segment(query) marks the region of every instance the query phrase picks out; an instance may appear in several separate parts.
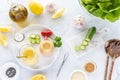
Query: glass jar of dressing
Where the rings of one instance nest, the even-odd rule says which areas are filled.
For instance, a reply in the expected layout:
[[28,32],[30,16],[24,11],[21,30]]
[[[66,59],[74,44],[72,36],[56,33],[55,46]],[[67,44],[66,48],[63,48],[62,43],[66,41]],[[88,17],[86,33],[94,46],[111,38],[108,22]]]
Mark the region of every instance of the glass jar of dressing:
[[27,9],[23,6],[25,5],[17,4],[13,4],[10,9],[9,14],[10,18],[15,22],[20,23],[18,22],[23,22],[27,19],[28,13]]

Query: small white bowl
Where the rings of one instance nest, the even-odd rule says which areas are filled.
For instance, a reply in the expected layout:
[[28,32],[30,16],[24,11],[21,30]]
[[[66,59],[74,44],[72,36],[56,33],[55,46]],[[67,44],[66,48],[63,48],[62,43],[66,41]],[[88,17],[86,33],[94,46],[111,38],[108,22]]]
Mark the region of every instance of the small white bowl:
[[71,80],[72,75],[76,72],[80,72],[83,73],[84,77],[85,75],[85,80],[87,80],[87,76],[85,72],[81,70],[74,70],[71,74],[69,78],[69,80]]
[[[96,63],[92,60],[88,60],[84,63],[83,68],[86,73],[90,73],[90,74],[95,72],[97,68],[97,67]],[[93,72],[89,72],[85,70],[85,65],[88,63],[92,63],[94,66],[95,67]]]
[[[0,66],[0,78],[3,80],[17,80],[20,74],[20,70],[17,64],[16,64],[12,62],[7,62],[9,63],[5,63],[1,68]],[[6,74],[6,71],[10,68],[14,68],[16,73],[15,74],[13,77],[9,78]]]

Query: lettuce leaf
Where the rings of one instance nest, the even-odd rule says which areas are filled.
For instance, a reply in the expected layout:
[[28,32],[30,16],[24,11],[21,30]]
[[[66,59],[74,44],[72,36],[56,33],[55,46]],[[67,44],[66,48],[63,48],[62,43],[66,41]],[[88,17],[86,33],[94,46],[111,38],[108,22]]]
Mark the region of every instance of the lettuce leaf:
[[88,4],[95,4],[95,2],[99,1],[97,0],[82,0],[83,3]]
[[114,11],[107,14],[106,15],[106,19],[107,19],[112,22],[114,22],[119,19],[120,13],[120,9],[115,11]]
[[102,11],[106,13],[108,13],[111,8],[110,8],[112,5],[112,3],[110,2],[105,3],[107,2],[103,3],[97,3],[97,4]]
[[100,3],[105,2],[111,2],[111,0],[98,0]]
[[120,0],[81,0],[84,5],[84,6],[88,11],[88,12],[97,17],[99,17],[103,19],[106,19],[112,22],[114,22],[119,19],[120,15]]
[[92,14],[98,17],[103,15],[104,12],[100,10],[102,9],[96,9],[96,10],[92,12]]

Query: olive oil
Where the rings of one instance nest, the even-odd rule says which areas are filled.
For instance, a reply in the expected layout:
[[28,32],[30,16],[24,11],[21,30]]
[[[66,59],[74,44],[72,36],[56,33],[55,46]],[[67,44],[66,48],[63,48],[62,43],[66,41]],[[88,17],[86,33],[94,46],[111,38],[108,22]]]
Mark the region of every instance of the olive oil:
[[10,18],[15,22],[20,23],[18,22],[23,22],[27,19],[28,13],[27,9],[24,7],[24,5],[19,4],[15,4],[11,6],[9,13]]

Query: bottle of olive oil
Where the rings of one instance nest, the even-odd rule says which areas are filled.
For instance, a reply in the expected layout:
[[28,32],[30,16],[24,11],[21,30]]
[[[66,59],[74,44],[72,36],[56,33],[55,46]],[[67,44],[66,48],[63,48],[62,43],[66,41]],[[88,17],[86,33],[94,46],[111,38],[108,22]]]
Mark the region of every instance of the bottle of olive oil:
[[12,4],[10,9],[9,12],[9,16],[11,19],[13,21],[19,24],[20,27],[24,27],[26,26],[23,26],[23,23],[25,25],[27,22],[26,22],[28,14],[28,12],[24,5],[15,3],[13,4]]

